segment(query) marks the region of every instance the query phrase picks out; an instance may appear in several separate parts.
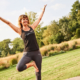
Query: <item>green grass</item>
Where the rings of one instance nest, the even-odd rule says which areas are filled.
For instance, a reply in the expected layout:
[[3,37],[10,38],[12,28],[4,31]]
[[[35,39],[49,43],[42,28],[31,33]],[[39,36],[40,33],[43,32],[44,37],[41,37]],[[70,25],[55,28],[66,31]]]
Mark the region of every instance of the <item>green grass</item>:
[[[42,63],[42,80],[64,80],[71,77],[80,76],[80,49],[75,49],[77,50],[69,51],[67,52],[62,54],[49,57],[43,58]],[[32,67],[28,69],[21,72],[17,72],[16,67],[11,67],[11,68],[1,71],[0,72],[0,80],[36,80],[34,68]]]

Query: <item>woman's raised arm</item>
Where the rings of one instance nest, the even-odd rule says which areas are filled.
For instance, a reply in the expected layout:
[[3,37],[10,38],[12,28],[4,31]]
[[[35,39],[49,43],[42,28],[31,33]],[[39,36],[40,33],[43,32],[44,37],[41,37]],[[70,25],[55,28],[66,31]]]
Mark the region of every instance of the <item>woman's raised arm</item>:
[[0,20],[7,24],[8,25],[16,32],[19,34],[21,34],[21,29],[17,27],[10,22],[6,20],[1,17],[0,16]]
[[45,11],[45,9],[47,5],[44,5],[44,7],[40,16],[39,17],[31,26],[33,29],[34,30],[38,25],[41,20],[43,15]]

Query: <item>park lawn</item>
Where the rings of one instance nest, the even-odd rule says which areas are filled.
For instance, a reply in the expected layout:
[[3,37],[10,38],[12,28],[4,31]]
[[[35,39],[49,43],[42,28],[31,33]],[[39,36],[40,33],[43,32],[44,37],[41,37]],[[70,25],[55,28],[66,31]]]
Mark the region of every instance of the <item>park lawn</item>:
[[[77,50],[68,51],[68,52],[53,56],[49,57],[43,58],[42,63],[42,80],[64,80],[71,77],[80,76],[80,49],[75,49]],[[19,72],[17,71],[15,66],[13,67],[12,67],[8,69],[1,71],[0,72],[0,80],[36,80],[34,68],[32,67],[28,69],[21,72]]]

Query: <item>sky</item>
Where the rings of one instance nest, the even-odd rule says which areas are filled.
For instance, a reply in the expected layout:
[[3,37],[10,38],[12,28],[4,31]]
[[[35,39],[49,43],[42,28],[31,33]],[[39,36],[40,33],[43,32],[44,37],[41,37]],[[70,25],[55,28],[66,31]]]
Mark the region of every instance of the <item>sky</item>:
[[[43,27],[50,24],[51,21],[56,20],[54,21],[59,21],[59,19],[65,16],[68,16],[71,11],[72,7],[72,6],[76,0],[0,0],[0,17],[1,17],[7,20],[13,24],[17,27],[19,27],[18,24],[18,18],[21,14],[25,14],[26,11],[27,13],[31,11],[36,12],[38,17],[39,17],[40,13],[41,15],[42,9],[44,6],[45,5],[47,4],[44,14],[41,21],[40,22],[40,23],[43,22],[42,28]],[[20,35],[18,34],[13,30],[8,25],[4,23],[0,20],[0,41],[3,41],[5,39],[11,39],[12,42],[15,38],[19,37],[20,39]]]

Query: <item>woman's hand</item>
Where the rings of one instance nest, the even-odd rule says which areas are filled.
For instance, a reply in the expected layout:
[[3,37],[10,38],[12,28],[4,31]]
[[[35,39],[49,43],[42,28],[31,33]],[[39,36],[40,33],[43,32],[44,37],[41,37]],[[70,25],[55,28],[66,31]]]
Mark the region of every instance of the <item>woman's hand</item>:
[[43,9],[41,10],[45,11],[45,9],[47,5],[48,4],[44,5]]

